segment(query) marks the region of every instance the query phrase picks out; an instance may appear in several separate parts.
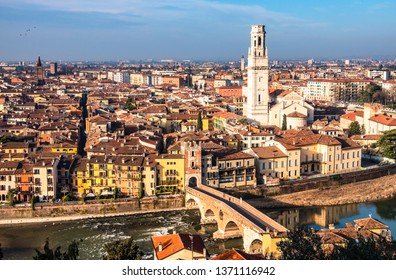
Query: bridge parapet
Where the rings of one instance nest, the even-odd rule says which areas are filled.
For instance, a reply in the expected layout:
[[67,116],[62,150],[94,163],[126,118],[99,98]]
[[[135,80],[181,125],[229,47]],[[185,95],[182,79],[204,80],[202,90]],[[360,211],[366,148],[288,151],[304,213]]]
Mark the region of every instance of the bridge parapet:
[[[257,209],[241,199],[234,197],[212,188],[201,184],[198,189],[201,189],[214,195],[218,197],[221,197],[229,201],[239,205],[246,210],[252,215],[261,220],[266,224],[267,228],[271,231],[283,232],[287,232],[287,229]],[[224,203],[220,201],[219,201],[222,205]],[[234,212],[235,210],[230,207]]]

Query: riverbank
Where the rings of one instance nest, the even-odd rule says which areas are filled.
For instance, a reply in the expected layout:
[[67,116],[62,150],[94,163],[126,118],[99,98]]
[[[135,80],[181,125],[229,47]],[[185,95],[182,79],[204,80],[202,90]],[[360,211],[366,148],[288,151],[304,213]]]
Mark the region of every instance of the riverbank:
[[179,211],[188,209],[185,207],[179,207],[172,209],[160,209],[142,210],[132,211],[117,213],[91,214],[70,215],[50,217],[42,217],[26,218],[4,219],[0,219],[0,225],[26,224],[29,223],[50,223],[71,221],[78,220],[88,219],[103,218],[123,216],[127,216],[151,213],[164,212]]
[[356,203],[372,202],[389,199],[396,196],[396,174],[375,179],[360,182],[337,186],[333,186],[304,191],[293,193],[274,196],[266,198],[256,198],[245,200],[256,208],[275,208],[296,207],[319,206],[326,206]]

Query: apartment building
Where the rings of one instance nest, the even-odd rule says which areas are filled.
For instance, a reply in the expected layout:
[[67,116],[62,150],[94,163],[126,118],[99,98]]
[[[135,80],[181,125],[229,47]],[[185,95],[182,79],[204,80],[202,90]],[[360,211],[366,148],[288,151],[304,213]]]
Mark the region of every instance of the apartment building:
[[304,96],[306,100],[311,100],[332,101],[330,102],[339,101],[352,101],[356,100],[360,95],[362,91],[366,90],[369,85],[371,84],[371,80],[360,80],[358,79],[338,80],[316,79],[314,80],[309,80],[307,83],[307,89]]

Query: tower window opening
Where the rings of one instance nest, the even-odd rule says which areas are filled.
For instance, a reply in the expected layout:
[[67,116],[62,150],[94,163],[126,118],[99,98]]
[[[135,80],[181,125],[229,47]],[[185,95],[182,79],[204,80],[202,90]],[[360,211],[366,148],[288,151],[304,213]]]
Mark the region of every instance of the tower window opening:
[[258,39],[258,46],[261,46],[262,41],[260,36]]

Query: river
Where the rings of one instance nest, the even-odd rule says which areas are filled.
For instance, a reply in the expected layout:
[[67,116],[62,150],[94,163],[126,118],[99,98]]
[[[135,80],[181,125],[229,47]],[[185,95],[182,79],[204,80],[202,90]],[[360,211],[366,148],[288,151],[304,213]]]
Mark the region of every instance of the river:
[[[13,259],[17,260],[30,259],[35,255],[35,248],[42,250],[45,239],[49,237],[50,247],[61,246],[64,250],[72,240],[83,240],[80,246],[80,259],[100,259],[104,253],[104,244],[119,239],[127,238],[131,236],[136,240],[138,246],[144,253],[144,259],[153,259],[153,249],[151,243],[151,236],[168,234],[173,232],[197,234],[201,235],[211,255],[222,253],[227,249],[236,248],[243,249],[243,242],[241,238],[229,240],[225,242],[215,241],[211,238],[211,234],[217,230],[216,226],[203,226],[199,225],[200,218],[198,210],[186,210],[182,211],[172,211],[164,213],[151,213],[129,216],[108,218],[88,219],[79,221],[41,224],[25,224],[0,226],[0,241],[5,259]],[[390,200],[373,203],[352,204],[336,206],[283,209],[272,211],[262,211],[286,227],[291,229],[298,224],[304,224],[317,229],[333,224],[337,227],[343,227],[346,222],[351,222],[355,219],[364,218],[371,216],[387,224],[392,232],[396,233],[396,198]]]

